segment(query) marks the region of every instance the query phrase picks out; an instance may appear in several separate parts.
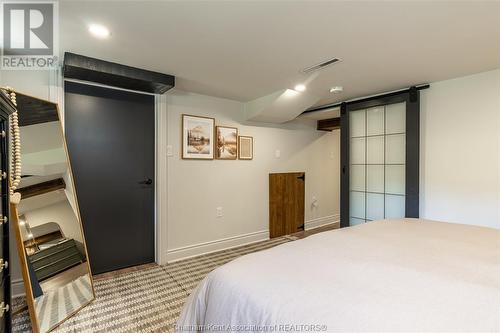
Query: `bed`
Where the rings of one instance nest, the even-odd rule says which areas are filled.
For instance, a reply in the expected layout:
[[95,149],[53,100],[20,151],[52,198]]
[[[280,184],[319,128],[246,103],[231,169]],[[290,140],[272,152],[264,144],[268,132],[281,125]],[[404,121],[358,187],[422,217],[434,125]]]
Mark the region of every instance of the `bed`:
[[241,257],[211,272],[190,295],[182,311],[176,326],[177,331],[223,330],[254,331],[331,331],[344,332],[381,331],[456,332],[463,331],[500,332],[500,230],[484,227],[446,223],[417,219],[377,221],[343,229],[325,232],[259,252]]

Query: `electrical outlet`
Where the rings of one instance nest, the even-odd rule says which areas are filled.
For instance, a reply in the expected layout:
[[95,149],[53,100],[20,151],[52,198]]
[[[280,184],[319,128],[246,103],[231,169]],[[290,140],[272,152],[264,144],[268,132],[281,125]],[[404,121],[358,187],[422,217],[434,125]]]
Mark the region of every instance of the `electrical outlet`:
[[278,149],[279,150],[275,150],[275,156],[276,158],[280,158],[281,154],[280,150]]
[[219,218],[223,217],[223,208],[221,207],[217,207],[216,210],[216,217]]
[[312,208],[317,208],[318,206],[318,201],[315,195],[314,197],[313,195],[311,203]]

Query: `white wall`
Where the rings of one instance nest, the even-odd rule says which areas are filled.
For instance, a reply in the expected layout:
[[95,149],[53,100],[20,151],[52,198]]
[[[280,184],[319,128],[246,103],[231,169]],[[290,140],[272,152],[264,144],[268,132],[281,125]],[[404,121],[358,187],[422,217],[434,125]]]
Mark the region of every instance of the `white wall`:
[[[268,172],[306,171],[306,227],[312,227],[339,220],[339,132],[319,132],[314,129],[315,123],[293,122],[282,126],[255,124],[244,123],[243,103],[178,91],[173,91],[160,99],[159,133],[164,126],[168,133],[166,138],[159,137],[159,157],[158,166],[164,167],[165,144],[173,145],[174,156],[167,158],[167,181],[157,185],[157,194],[167,185],[166,197],[168,212],[159,216],[159,256],[162,262],[172,259],[243,243],[268,238]],[[219,124],[238,126],[241,135],[254,135],[254,161],[185,161],[180,159],[180,141],[181,113],[216,117]],[[4,72],[0,73],[0,83],[36,97],[62,102],[59,82],[51,76],[57,74],[46,71]],[[214,212],[217,205],[224,208],[224,217],[217,219]],[[318,200],[318,208],[312,209],[310,205],[313,194]],[[20,283],[19,269],[15,266],[13,279]],[[274,158],[275,149],[281,149],[281,159]],[[23,289],[19,288],[14,293],[20,294]],[[12,255],[16,253],[12,243]],[[194,199],[198,204],[189,204]]]
[[[252,124],[244,121],[243,104],[235,101],[177,91],[168,94],[167,100],[168,128],[168,143],[173,149],[173,156],[168,158],[168,260],[252,241],[268,238],[268,174],[272,172],[283,172],[306,171],[306,226],[313,226],[339,220],[339,131],[323,132],[315,130],[316,122],[296,121],[282,125]],[[206,161],[181,159],[181,117],[183,113],[187,114],[214,117],[217,125],[225,125],[238,127],[240,135],[254,136],[254,159],[250,161],[234,161],[220,160]],[[223,207],[223,218],[216,218],[216,207]],[[318,201],[318,207],[314,210],[310,204],[314,195]],[[280,150],[281,158],[275,158],[275,150]]]
[[[231,245],[246,240],[262,239],[267,231],[267,176],[268,172],[304,171],[308,174],[306,189],[307,220],[311,221],[317,218],[324,222],[338,214],[338,145],[338,132],[318,133],[300,122],[277,127],[254,126],[243,121],[242,103],[176,91],[167,95],[160,126],[166,125],[168,134],[160,143],[163,152],[167,143],[173,146],[174,156],[167,159],[168,171],[168,215],[161,218],[161,256],[170,251],[169,258],[192,253],[202,249],[209,250],[220,245]],[[421,111],[421,216],[430,219],[500,227],[500,160],[499,113],[500,70],[488,72],[441,82],[431,83],[431,88],[422,92]],[[180,139],[180,113],[214,116],[220,124],[239,126],[241,134],[255,136],[255,160],[251,162],[237,161],[183,161],[179,159]],[[0,75],[0,83],[41,98],[58,99],[49,71],[3,71]],[[309,206],[312,195],[318,195],[319,205],[318,211],[311,211]],[[224,207],[224,218],[215,219],[215,209],[218,205]],[[183,204],[192,194],[199,200],[197,204]],[[281,149],[282,159],[274,159],[274,149]],[[234,239],[221,243],[211,242],[229,237]],[[325,173],[325,181],[314,175]],[[336,188],[336,194],[328,193],[330,188]],[[237,238],[241,234],[251,234],[247,237]],[[210,243],[200,247],[193,246],[201,243]],[[334,159],[329,158],[332,148]],[[241,214],[242,219],[234,219]]]
[[[60,227],[65,237],[74,239],[82,244],[83,240],[80,225],[75,214],[66,197],[62,189],[56,196],[60,197],[58,202],[48,205],[45,204],[51,200],[46,197],[49,196],[54,196],[53,192],[43,195],[22,200],[19,206],[19,210],[20,214],[24,214],[29,225],[33,227],[50,222],[56,222]],[[36,205],[35,200],[39,203],[43,200],[44,206],[33,210],[29,209],[29,206]]]
[[50,80],[51,72],[48,70],[27,70],[23,71],[19,70],[0,70],[0,86],[8,86],[22,93],[39,98],[50,100]]
[[500,228],[500,69],[455,79],[433,83],[429,89],[422,92],[421,105],[421,155],[420,159],[421,171],[420,212],[421,217],[430,219]]

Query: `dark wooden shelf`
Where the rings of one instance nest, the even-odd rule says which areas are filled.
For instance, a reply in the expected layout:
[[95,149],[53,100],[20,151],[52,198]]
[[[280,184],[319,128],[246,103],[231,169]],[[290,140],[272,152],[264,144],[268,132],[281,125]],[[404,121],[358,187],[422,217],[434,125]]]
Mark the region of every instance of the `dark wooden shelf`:
[[331,131],[336,129],[340,129],[340,117],[335,117],[337,118],[332,118],[320,120],[318,120],[317,125],[317,130],[327,131]]

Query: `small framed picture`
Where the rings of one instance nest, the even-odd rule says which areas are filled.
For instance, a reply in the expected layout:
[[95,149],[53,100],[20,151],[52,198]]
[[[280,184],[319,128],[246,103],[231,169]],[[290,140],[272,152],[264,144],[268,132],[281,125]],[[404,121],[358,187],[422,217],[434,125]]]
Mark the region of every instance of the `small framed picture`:
[[242,160],[252,160],[253,158],[253,137],[247,136],[239,136],[238,139],[238,145],[239,159]]
[[214,159],[214,131],[215,119],[213,118],[187,115],[182,115],[182,159]]
[[216,129],[216,141],[215,139],[216,146],[215,153],[217,159],[236,160],[238,156],[238,129],[233,127],[217,126]]

